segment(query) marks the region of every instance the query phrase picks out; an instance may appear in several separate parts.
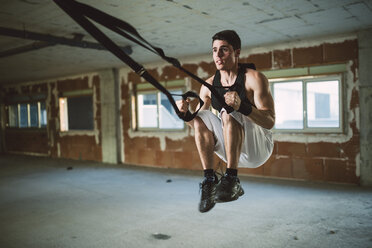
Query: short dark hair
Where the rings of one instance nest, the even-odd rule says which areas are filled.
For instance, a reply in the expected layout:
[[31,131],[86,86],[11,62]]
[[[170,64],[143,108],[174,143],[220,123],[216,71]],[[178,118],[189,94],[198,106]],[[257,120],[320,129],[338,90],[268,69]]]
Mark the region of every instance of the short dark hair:
[[226,41],[232,46],[234,50],[242,48],[241,47],[241,41],[239,35],[233,30],[224,30],[215,34],[212,38],[212,43],[216,40],[222,40]]

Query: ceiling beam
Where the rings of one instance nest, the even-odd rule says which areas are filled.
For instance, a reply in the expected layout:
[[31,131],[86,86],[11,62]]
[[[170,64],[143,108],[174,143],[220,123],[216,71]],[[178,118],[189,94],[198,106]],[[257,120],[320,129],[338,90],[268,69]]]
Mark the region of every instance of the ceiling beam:
[[41,41],[36,41],[34,43],[19,47],[11,49],[4,51],[0,51],[0,58],[14,55],[31,51],[36,50],[47,47],[52,46],[56,45],[55,44],[47,42]]
[[[75,34],[74,38],[68,38],[46,34],[37,33],[24,30],[18,30],[4,27],[0,27],[0,35],[5,36],[25,39],[37,41],[41,41],[49,43],[52,45],[56,45],[56,44],[76,47],[93,49],[102,50],[108,50],[105,48],[101,44],[82,40],[83,35],[79,34]],[[130,55],[132,52],[131,46],[123,46],[125,47],[120,47],[126,54]],[[40,48],[35,48],[38,49]]]

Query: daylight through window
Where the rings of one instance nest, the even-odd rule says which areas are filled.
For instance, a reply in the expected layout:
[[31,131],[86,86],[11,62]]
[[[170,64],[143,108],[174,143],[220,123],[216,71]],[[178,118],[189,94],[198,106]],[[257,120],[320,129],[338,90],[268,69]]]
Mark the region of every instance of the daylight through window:
[[[173,108],[166,95],[160,92],[141,92],[137,94],[137,124],[139,129],[158,129],[179,130],[184,128],[184,122],[178,117]],[[173,94],[182,94],[182,90],[169,90]],[[173,99],[178,100],[182,98],[177,96]]]
[[36,102],[24,103],[20,103],[12,104],[7,106],[8,112],[8,126],[14,128],[43,128],[47,126],[46,107],[45,102],[41,101]]
[[340,77],[323,77],[325,78],[308,79],[285,81],[278,81],[272,82],[272,90],[275,104],[276,118],[275,130],[287,131],[341,132],[342,130],[342,104],[340,100],[341,88],[341,81]]

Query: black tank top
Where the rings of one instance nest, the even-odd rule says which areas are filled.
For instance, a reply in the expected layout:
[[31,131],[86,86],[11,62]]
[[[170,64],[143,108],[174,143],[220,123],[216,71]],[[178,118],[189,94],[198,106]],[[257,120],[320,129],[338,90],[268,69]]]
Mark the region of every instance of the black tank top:
[[[221,77],[220,72],[218,69],[216,72],[213,81],[213,85],[217,91],[223,97],[225,93],[229,91],[236,91],[240,97],[241,101],[250,101],[246,98],[245,89],[245,73],[247,68],[254,69],[255,69],[255,65],[253,64],[239,64],[238,73],[237,77],[233,85],[231,86],[224,87],[221,83]],[[222,108],[222,105],[216,98],[212,93],[211,96],[212,107],[220,112]]]

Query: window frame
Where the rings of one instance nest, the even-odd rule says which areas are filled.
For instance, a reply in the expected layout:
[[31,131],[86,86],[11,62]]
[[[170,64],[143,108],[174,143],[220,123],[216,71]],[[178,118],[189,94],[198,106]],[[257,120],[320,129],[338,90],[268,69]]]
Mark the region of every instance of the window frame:
[[[161,102],[161,94],[165,94],[150,84],[146,83],[145,84],[141,83],[142,84],[135,85],[134,89],[132,93],[131,106],[132,111],[131,112],[131,122],[132,130],[136,131],[151,132],[183,132],[187,129],[185,123],[183,123],[183,128],[175,129],[177,128],[160,128],[160,114],[159,114]],[[139,116],[138,95],[141,94],[156,94],[157,118],[157,127],[140,127],[138,121],[139,123]],[[160,82],[167,90],[172,91],[178,90],[182,92],[181,94],[186,92],[185,80],[177,80],[166,82]]]
[[[344,91],[345,93],[344,84],[344,74],[332,74],[328,75],[323,75],[305,76],[282,78],[275,78],[269,79],[270,85],[270,89],[272,93],[275,102],[274,84],[281,83],[286,83],[302,81],[302,95],[303,107],[302,111],[303,129],[284,129],[274,128],[272,129],[274,133],[330,133],[341,134],[345,132],[344,127],[345,113],[343,109],[344,107]],[[310,83],[328,81],[336,81],[336,79],[339,83],[338,89],[339,103],[339,127],[308,127],[308,121],[307,98],[307,84]]]
[[[68,91],[64,92],[58,97],[59,117],[59,132],[62,133],[68,133],[91,132],[95,132],[96,128],[95,118],[94,103],[94,94],[92,89],[84,89],[86,90],[72,91]],[[88,97],[86,96],[90,96],[92,100],[92,122],[93,126],[92,129],[70,129],[68,119],[68,98]],[[67,125],[63,125],[62,123],[61,112],[62,114],[61,102],[62,98],[66,100],[66,106],[64,109],[66,113],[66,117]],[[67,129],[62,129],[62,125],[63,126],[67,127]]]
[[[39,130],[46,129],[48,124],[47,118],[46,117],[45,123],[46,124],[42,125],[41,120],[42,120],[41,116],[42,112],[41,105],[43,101],[45,105],[45,111],[47,111],[47,107],[45,101],[40,100],[38,101],[29,101],[19,102],[9,103],[6,105],[7,115],[7,120],[6,127],[11,129],[26,130]],[[37,105],[37,109],[38,119],[37,117],[38,122],[37,126],[31,126],[31,120],[30,105],[36,103]],[[21,110],[20,104],[25,104],[27,109],[27,126],[23,127],[20,126]],[[17,125],[15,126],[10,126],[10,106],[17,106]]]

